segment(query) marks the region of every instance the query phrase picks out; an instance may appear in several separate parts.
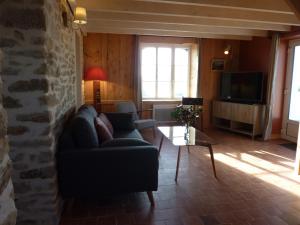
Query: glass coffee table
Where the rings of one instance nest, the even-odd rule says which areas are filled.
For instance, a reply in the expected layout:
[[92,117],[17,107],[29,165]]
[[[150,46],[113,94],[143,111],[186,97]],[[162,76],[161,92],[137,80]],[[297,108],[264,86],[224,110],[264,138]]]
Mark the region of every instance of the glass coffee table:
[[159,154],[165,137],[166,138],[171,141],[173,145],[178,146],[178,153],[176,170],[175,181],[177,182],[179,166],[180,161],[181,149],[182,146],[186,146],[188,150],[189,153],[190,151],[190,146],[203,146],[208,148],[210,154],[213,170],[213,171],[215,178],[217,178],[213,151],[212,145],[218,144],[215,141],[204,133],[197,129],[193,127],[186,128],[188,127],[185,126],[158,126],[158,128],[163,135],[162,135],[159,147]]

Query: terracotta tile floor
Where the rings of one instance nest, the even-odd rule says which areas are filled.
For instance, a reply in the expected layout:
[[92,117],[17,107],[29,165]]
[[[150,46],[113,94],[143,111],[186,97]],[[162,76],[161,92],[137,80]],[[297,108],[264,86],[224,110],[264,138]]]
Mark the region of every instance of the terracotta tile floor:
[[[123,196],[107,197],[91,202],[76,200],[67,202],[60,225],[200,225],[215,225],[219,224],[228,225],[300,225],[300,179],[293,176],[293,161],[295,157],[295,152],[277,145],[278,141],[267,142],[253,141],[250,138],[216,130],[207,132],[219,142],[214,148],[218,181],[214,177],[208,152],[205,148],[197,147],[193,148],[190,154],[183,150],[177,185],[174,181],[177,153],[177,149],[165,140],[160,158],[159,183],[158,191],[153,194],[157,205],[151,209],[146,193],[137,193]],[[157,135],[156,140],[152,140],[151,131],[143,135],[158,146],[161,135]]]

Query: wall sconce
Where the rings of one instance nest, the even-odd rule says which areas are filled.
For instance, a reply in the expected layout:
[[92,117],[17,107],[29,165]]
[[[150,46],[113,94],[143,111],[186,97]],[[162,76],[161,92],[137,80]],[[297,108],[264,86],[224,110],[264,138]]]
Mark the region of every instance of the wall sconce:
[[74,13],[74,18],[73,22],[76,24],[80,25],[84,25],[87,24],[87,16],[86,9],[83,7],[76,7]]
[[81,29],[80,28],[81,26],[87,24],[87,12],[86,8],[77,6],[77,4],[76,0],[68,0],[66,1],[73,16],[72,24],[72,28],[75,30]]
[[231,51],[231,46],[229,45],[228,44],[224,50],[224,54],[226,55],[229,55]]

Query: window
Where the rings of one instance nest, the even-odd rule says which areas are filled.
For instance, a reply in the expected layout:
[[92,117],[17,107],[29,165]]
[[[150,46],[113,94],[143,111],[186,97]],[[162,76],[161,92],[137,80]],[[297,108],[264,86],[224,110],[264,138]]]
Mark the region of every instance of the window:
[[141,51],[141,65],[142,87],[142,95],[143,99],[167,99],[179,99],[183,96],[189,96],[190,76],[190,47],[180,45],[162,45],[148,44],[142,46]]

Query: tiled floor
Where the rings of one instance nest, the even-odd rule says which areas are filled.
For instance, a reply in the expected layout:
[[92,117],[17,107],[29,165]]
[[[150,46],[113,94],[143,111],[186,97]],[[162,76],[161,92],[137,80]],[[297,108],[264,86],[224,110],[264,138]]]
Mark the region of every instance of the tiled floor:
[[[177,149],[165,140],[160,159],[159,182],[159,189],[154,195],[156,207],[151,209],[146,193],[139,193],[123,196],[109,197],[91,202],[77,200],[68,202],[62,217],[61,225],[176,225],[215,225],[219,224],[228,225],[300,225],[300,179],[293,176],[293,160],[296,153],[278,145],[276,141],[270,142],[253,141],[247,137],[219,131],[210,131],[209,134],[220,143],[214,147],[218,181],[214,178],[208,151],[204,148],[193,148],[190,154],[183,150],[177,185],[174,181],[177,153]],[[153,142],[158,145],[160,137],[159,134]],[[151,133],[145,133],[145,136],[151,139]]]

